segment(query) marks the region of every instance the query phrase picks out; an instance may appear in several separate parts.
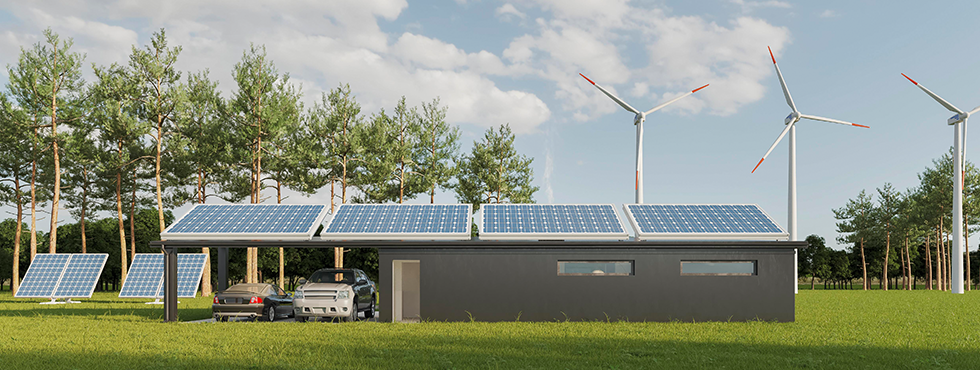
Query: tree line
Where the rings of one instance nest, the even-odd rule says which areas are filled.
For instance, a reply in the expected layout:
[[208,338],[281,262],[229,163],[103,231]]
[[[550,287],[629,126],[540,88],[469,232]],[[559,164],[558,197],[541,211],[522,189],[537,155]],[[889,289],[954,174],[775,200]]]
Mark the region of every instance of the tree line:
[[[365,114],[348,84],[340,84],[307,108],[302,101],[302,91],[267,55],[264,46],[250,45],[233,68],[234,90],[225,98],[207,70],[184,73],[175,67],[183,48],[169,43],[164,28],[153,34],[147,46],[132,46],[127,64],[90,65],[95,81],[82,79],[85,55],[72,51],[73,42],[47,29],[43,41],[22,49],[16,64],[6,66],[10,81],[0,95],[0,203],[15,208],[15,217],[0,224],[0,257],[11,270],[1,271],[14,291],[39,247],[51,253],[61,251],[110,253],[118,272],[109,274],[104,287],[122,282],[132,258],[172,222],[171,209],[187,204],[202,204],[219,199],[227,202],[282,203],[287,189],[307,196],[329,190],[331,213],[338,203],[399,203],[425,195],[434,203],[436,191],[451,191],[464,203],[534,202],[532,159],[516,152],[509,124],[489,128],[468,154],[460,152],[460,129],[446,121],[448,109],[438,98],[411,108],[403,95],[393,109]],[[231,253],[231,278],[251,283],[273,279],[283,287],[287,277],[305,276],[311,267],[344,266],[344,250],[262,250],[248,247],[243,256]],[[377,251],[349,251],[349,262],[377,276]],[[63,235],[59,235],[59,212],[65,208],[76,222],[61,226]],[[206,268],[201,293],[211,294],[211,268]],[[37,222],[47,216],[49,232],[38,232]],[[100,213],[113,216],[98,219]]]
[[[887,183],[871,192],[863,190],[841,207],[833,210],[837,221],[838,243],[850,246],[845,250],[828,249],[822,236],[812,235],[807,238],[808,246],[798,254],[800,276],[809,277],[812,289],[817,278],[827,287],[849,288],[854,280],[860,281],[864,290],[872,289],[872,280],[878,280],[878,289],[916,289],[918,281],[924,283],[927,289],[950,290],[953,284],[965,284],[968,291],[979,281],[977,272],[971,272],[971,266],[980,263],[980,249],[974,253],[969,253],[969,235],[980,228],[980,171],[969,162],[965,162],[963,204],[966,253],[962,256],[951,255],[952,235],[953,155],[951,150],[918,175],[919,184],[902,192]],[[953,258],[964,258],[966,282],[951,282],[950,267]]]

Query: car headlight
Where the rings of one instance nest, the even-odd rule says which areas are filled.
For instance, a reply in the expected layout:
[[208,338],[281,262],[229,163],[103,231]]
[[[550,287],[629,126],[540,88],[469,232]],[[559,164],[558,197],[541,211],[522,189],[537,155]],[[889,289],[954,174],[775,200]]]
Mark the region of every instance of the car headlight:
[[294,292],[293,298],[296,299],[300,299],[304,298],[304,296],[303,291],[298,290]]
[[350,296],[350,292],[345,290],[341,290],[343,291],[339,291],[337,295],[337,299],[348,299]]

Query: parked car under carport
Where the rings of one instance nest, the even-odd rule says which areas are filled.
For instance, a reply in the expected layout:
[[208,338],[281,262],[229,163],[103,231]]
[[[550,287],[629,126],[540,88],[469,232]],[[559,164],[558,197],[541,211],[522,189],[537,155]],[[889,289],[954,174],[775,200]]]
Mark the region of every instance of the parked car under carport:
[[278,287],[272,284],[258,283],[249,284],[241,283],[216,293],[212,306],[212,313],[215,321],[226,321],[231,317],[244,317],[253,319],[258,318],[264,321],[274,321],[280,317],[291,317],[293,313],[293,299],[292,294],[288,294]]

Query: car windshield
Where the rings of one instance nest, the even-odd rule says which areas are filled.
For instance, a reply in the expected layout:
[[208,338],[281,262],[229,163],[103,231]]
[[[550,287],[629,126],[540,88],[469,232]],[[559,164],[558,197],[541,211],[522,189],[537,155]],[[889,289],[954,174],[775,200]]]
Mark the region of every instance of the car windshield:
[[259,294],[265,292],[268,286],[261,284],[238,284],[227,289],[226,292],[252,293],[256,293]]
[[355,279],[353,271],[339,271],[333,270],[331,271],[319,271],[314,273],[309,281],[313,283],[353,283]]

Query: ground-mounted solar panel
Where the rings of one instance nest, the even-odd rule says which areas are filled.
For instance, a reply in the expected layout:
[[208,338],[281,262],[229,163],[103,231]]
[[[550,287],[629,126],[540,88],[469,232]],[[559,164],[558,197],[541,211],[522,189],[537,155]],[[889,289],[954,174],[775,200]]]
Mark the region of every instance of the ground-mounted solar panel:
[[36,254],[14,297],[23,298],[51,298],[58,284],[71,256],[70,254]]
[[336,240],[467,240],[471,238],[470,233],[472,206],[468,204],[443,205],[439,204],[343,204],[336,210],[336,214],[331,217],[320,234],[321,239]]
[[177,279],[177,293],[178,297],[186,297],[191,298],[195,297],[200,283],[207,259],[208,255],[201,253],[196,253],[192,254],[178,254]]
[[168,240],[309,240],[319,227],[330,209],[325,205],[246,204],[242,205],[232,204],[198,204],[193,207],[183,216],[160,234],[161,239]]
[[480,239],[485,240],[622,240],[628,238],[628,232],[612,204],[482,204],[477,215],[477,221]]
[[164,265],[162,253],[141,253],[136,254],[130,266],[119,295],[120,298],[159,298],[163,279]]
[[788,234],[759,207],[753,204],[715,204],[699,205],[677,204],[625,204],[624,210],[638,240],[782,240],[788,238]]
[[[119,294],[119,298],[163,298],[164,272],[164,255],[160,253],[141,253],[136,254],[128,272],[127,277]],[[185,297],[192,298],[196,296],[208,255],[199,253],[187,253],[185,254],[178,254],[177,269],[178,297]]]
[[90,298],[97,284],[108,258],[108,254],[72,254],[63,272],[60,280],[51,298],[79,298],[81,297]]

